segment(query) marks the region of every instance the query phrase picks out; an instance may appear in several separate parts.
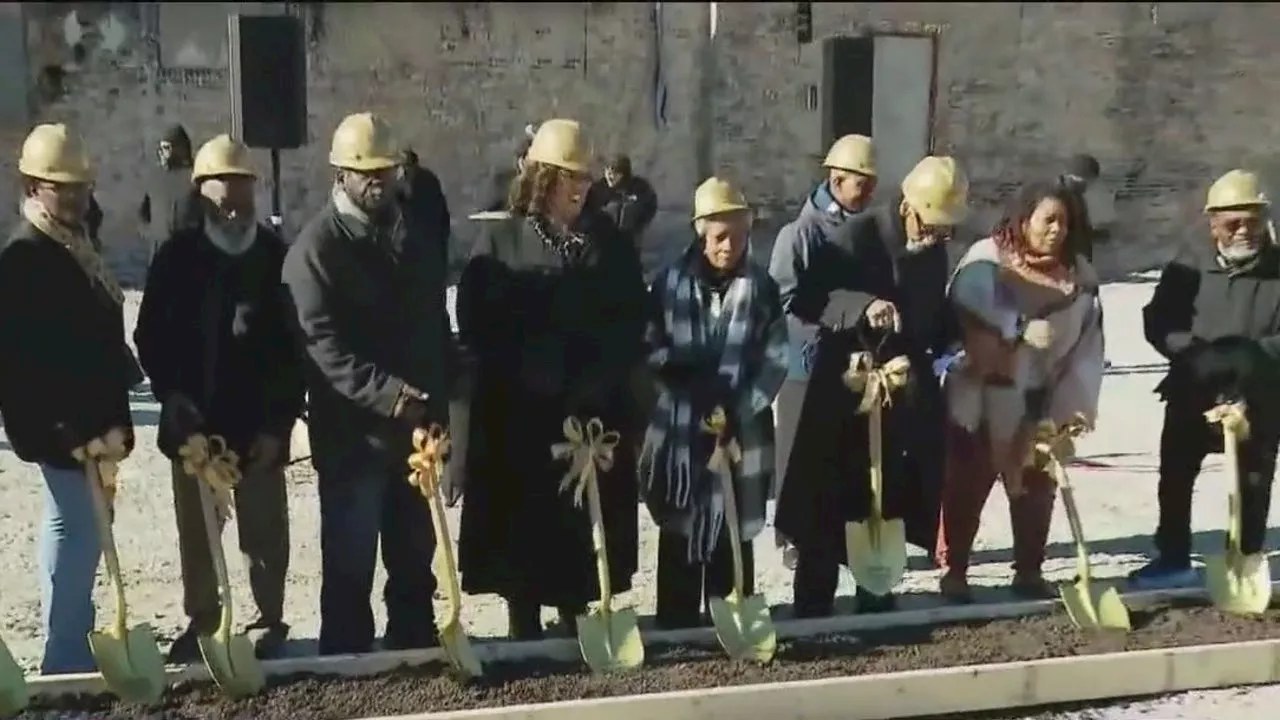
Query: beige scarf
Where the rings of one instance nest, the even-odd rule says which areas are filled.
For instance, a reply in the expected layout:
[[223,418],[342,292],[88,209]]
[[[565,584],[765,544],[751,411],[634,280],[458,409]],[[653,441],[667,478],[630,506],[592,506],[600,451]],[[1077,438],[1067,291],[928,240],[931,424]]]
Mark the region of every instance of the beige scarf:
[[38,230],[66,248],[92,282],[98,283],[117,304],[123,304],[124,298],[123,290],[85,233],[83,229],[73,229],[53,217],[40,202],[33,198],[27,198],[23,203],[21,209],[23,217]]

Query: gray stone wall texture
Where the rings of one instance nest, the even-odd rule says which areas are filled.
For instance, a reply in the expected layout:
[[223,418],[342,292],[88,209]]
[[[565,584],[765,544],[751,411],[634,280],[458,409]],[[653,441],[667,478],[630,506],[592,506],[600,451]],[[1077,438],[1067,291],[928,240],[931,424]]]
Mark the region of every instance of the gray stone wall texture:
[[[226,13],[283,10],[304,16],[308,26],[310,146],[283,154],[283,195],[288,227],[296,228],[324,201],[331,176],[326,164],[329,134],[343,115],[364,109],[382,113],[443,180],[463,241],[471,233],[464,216],[489,192],[491,173],[509,163],[513,140],[527,122],[552,115],[583,120],[599,154],[627,152],[660,192],[663,214],[654,238],[681,232],[702,164],[738,180],[761,210],[762,237],[787,218],[818,176],[820,109],[806,103],[810,87],[821,83],[821,39],[870,31],[937,34],[937,100],[933,121],[935,152],[955,154],[969,171],[980,225],[1021,180],[1052,171],[1071,152],[1093,152],[1116,194],[1122,232],[1101,260],[1113,272],[1157,265],[1196,222],[1206,186],[1221,172],[1241,164],[1280,180],[1275,154],[1280,126],[1273,118],[1280,86],[1272,21],[1280,21],[1280,5],[1265,3],[813,3],[815,42],[801,45],[795,37],[794,2],[720,2],[713,41],[708,3],[641,3],[349,3],[23,3],[30,121],[72,121],[86,137],[99,167],[97,193],[107,216],[104,233],[112,261],[126,279],[139,280],[143,267],[134,216],[157,137],[168,123],[181,120],[199,143],[229,126],[224,42]],[[28,124],[0,128],[0,196],[16,207],[15,157]],[[652,90],[658,60],[667,85],[666,113],[659,119]]]

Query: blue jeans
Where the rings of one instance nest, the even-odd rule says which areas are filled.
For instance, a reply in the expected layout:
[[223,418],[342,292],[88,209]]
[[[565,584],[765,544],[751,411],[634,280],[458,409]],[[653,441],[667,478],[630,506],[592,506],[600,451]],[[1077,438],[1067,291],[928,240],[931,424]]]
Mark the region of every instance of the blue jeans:
[[45,642],[41,671],[45,675],[95,671],[95,662],[90,651],[87,637],[96,623],[93,593],[97,567],[101,551],[91,495],[84,472],[40,465],[45,481],[44,512],[39,548],[42,615]]

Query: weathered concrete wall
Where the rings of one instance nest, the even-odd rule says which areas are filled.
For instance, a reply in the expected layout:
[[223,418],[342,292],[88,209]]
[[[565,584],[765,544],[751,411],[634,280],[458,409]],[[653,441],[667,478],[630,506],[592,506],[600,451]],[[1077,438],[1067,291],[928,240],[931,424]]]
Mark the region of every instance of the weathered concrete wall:
[[[721,3],[709,79],[704,77],[709,21],[705,3],[665,3],[657,24],[650,3],[302,3],[289,6],[308,19],[310,41],[309,96],[312,146],[283,157],[287,222],[294,228],[325,199],[330,174],[325,164],[329,134],[343,114],[367,108],[383,113],[441,176],[457,217],[487,194],[491,173],[509,163],[513,141],[526,121],[562,114],[585,120],[599,153],[627,151],[660,191],[666,227],[679,226],[698,175],[700,153],[745,184],[750,197],[782,221],[816,177],[820,110],[804,107],[805,87],[821,82],[821,45],[796,43],[792,3]],[[1197,213],[1203,190],[1216,174],[1243,163],[1280,180],[1280,165],[1270,151],[1280,133],[1271,116],[1280,68],[1270,61],[1271,21],[1280,20],[1280,7],[1269,4],[1201,3],[918,3],[814,3],[817,38],[865,31],[937,31],[940,38],[935,148],[958,155],[968,168],[979,204],[993,204],[1025,178],[1050,171],[1071,152],[1088,151],[1099,157],[1125,223],[1123,258],[1104,256],[1111,265],[1151,265]],[[155,141],[165,125],[178,119],[201,141],[229,126],[221,19],[234,10],[271,10],[266,3],[24,3],[34,120],[63,119],[82,127],[100,166],[98,196],[108,215],[104,233],[117,268],[136,278],[140,262],[133,216]],[[11,166],[26,128],[10,127],[0,133],[0,197],[16,198]],[[666,113],[660,119],[654,107],[654,69],[659,56],[667,89]],[[710,144],[700,141],[704,112],[715,125]],[[41,68],[63,67],[60,93]]]

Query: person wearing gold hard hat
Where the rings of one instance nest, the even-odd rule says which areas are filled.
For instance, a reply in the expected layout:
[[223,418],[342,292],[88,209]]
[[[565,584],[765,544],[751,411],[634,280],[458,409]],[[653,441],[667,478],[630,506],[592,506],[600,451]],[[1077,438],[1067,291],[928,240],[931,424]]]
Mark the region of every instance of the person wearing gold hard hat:
[[693,219],[695,235],[688,250],[655,278],[651,291],[651,314],[646,334],[650,366],[658,379],[659,397],[648,422],[638,466],[643,497],[659,530],[656,622],[663,630],[703,625],[703,610],[710,598],[727,596],[733,589],[733,557],[719,476],[707,468],[718,440],[700,430],[717,409],[724,411],[725,428],[721,440],[735,440],[743,454],[733,470],[744,572],[744,592],[751,596],[754,583],[752,541],[763,529],[774,464],[771,404],[786,375],[787,349],[786,325],[775,281],[747,255],[753,214],[742,194],[723,178],[711,177],[695,190]]
[[[837,139],[830,148],[823,162],[827,177],[809,194],[796,218],[779,231],[772,249],[769,271],[779,286],[784,308],[787,312],[790,347],[788,377],[778,396],[777,405],[776,486],[785,475],[808,378],[808,365],[815,347],[816,326],[799,318],[789,310],[802,288],[821,280],[825,271],[811,261],[842,225],[867,207],[875,189],[877,173],[873,140],[865,135],[851,134]],[[789,545],[779,534],[775,539],[780,546]],[[786,553],[788,559],[794,555],[794,550],[789,548]]]
[[1208,232],[1183,246],[1180,253],[1164,268],[1150,302],[1143,310],[1145,336],[1153,348],[1170,361],[1169,372],[1157,387],[1166,403],[1160,447],[1159,521],[1154,538],[1158,556],[1130,576],[1133,587],[1156,588],[1196,581],[1191,562],[1191,513],[1194,484],[1206,454],[1224,451],[1221,433],[1205,421],[1202,413],[1221,398],[1244,400],[1250,431],[1239,447],[1240,552],[1255,561],[1265,549],[1265,538],[1280,430],[1280,406],[1274,396],[1280,380],[1280,254],[1270,230],[1270,200],[1257,173],[1236,169],[1221,176],[1209,187],[1204,208]]
[[387,578],[385,597],[388,618],[382,647],[392,650],[434,646],[437,637],[431,609],[435,583],[430,567],[436,543],[429,511],[417,489],[404,481],[414,430],[447,425],[454,353],[446,302],[446,271],[435,238],[423,227],[421,213],[403,212],[394,195],[399,147],[388,123],[375,113],[363,112],[347,116],[334,131],[329,158],[335,179],[328,202],[305,226],[287,252],[282,276],[295,308],[307,364],[308,427],[320,501],[322,562],[320,653],[328,654],[370,652],[376,636],[370,597],[380,541]]
[[[935,559],[944,572],[939,589],[952,602],[972,601],[966,574],[985,502],[999,476],[1008,496],[1013,539],[1013,593],[1027,600],[1056,596],[1056,590],[1045,582],[1042,571],[1056,492],[1055,480],[1043,467],[1027,465],[1038,426],[1049,421],[1059,428],[1078,420],[1091,428],[1095,422],[1104,370],[1102,317],[1098,277],[1086,257],[1092,233],[1073,189],[1057,181],[1028,183],[1011,203],[992,236],[972,244],[957,265],[950,287],[950,300],[961,332],[945,380],[949,412],[946,422],[946,474]],[[1060,447],[1061,460],[1070,459]]]
[[64,124],[36,125],[24,141],[18,163],[23,195],[21,218],[0,251],[0,348],[0,408],[10,446],[19,458],[39,467],[45,484],[43,517],[39,544],[41,601],[45,640],[41,674],[57,674],[95,671],[86,635],[95,628],[93,590],[100,549],[94,518],[94,498],[77,454],[91,441],[110,436],[119,455],[127,455],[134,445],[128,390],[142,379],[124,337],[123,291],[88,237],[84,220],[94,174],[81,136]]
[[[854,216],[810,252],[805,282],[796,287],[787,312],[814,331],[817,339],[810,351],[810,375],[796,427],[796,434],[778,499],[775,521],[777,531],[796,545],[795,612],[805,618],[831,615],[840,567],[847,557],[846,524],[865,520],[871,508],[871,492],[850,489],[849,478],[868,477],[871,449],[866,429],[867,415],[858,411],[863,397],[844,381],[854,354],[880,367],[902,355],[909,361],[915,387],[885,410],[882,454],[895,459],[884,466],[884,517],[903,519],[908,542],[930,551],[934,546],[943,473],[941,455],[944,403],[940,386],[933,381],[932,362],[952,341],[945,297],[949,271],[948,239],[967,211],[968,180],[954,158],[931,156],[921,160],[886,203]],[[860,613],[892,610],[894,594],[876,595],[860,583],[857,600]]]
[[[178,532],[184,602],[190,625],[171,645],[168,662],[180,664],[200,661],[199,636],[211,633],[218,625],[220,602],[203,518],[200,481],[186,472],[183,450],[195,435],[221,436],[239,457],[243,479],[233,491],[241,549],[251,565],[250,585],[260,616],[249,626],[260,657],[275,656],[288,633],[283,617],[289,546],[285,475],[289,433],[303,403],[303,367],[296,349],[291,311],[279,287],[286,245],[270,226],[259,221],[254,200],[256,174],[246,145],[223,133],[205,143],[195,155],[190,180],[196,189],[201,221],[177,228],[158,248],[150,266],[133,339],[162,410],[157,430],[159,450],[172,461],[172,485]],[[211,346],[207,339],[224,338]]]
[[[554,607],[569,628],[599,592],[588,514],[575,503],[574,492],[557,493],[568,466],[547,449],[563,441],[566,418],[599,419],[605,429],[628,436],[636,419],[628,383],[631,370],[641,363],[646,291],[636,249],[618,236],[611,225],[581,211],[590,181],[589,150],[579,123],[569,119],[549,119],[539,125],[509,196],[507,218],[486,223],[457,289],[458,336],[475,361],[466,481],[459,540],[459,561],[463,590],[472,594],[496,593],[507,601],[511,635],[522,640],[542,636],[541,607]],[[610,579],[614,591],[630,589],[638,561],[635,456],[631,443],[619,442],[611,469],[601,469],[598,486],[605,520]]]

